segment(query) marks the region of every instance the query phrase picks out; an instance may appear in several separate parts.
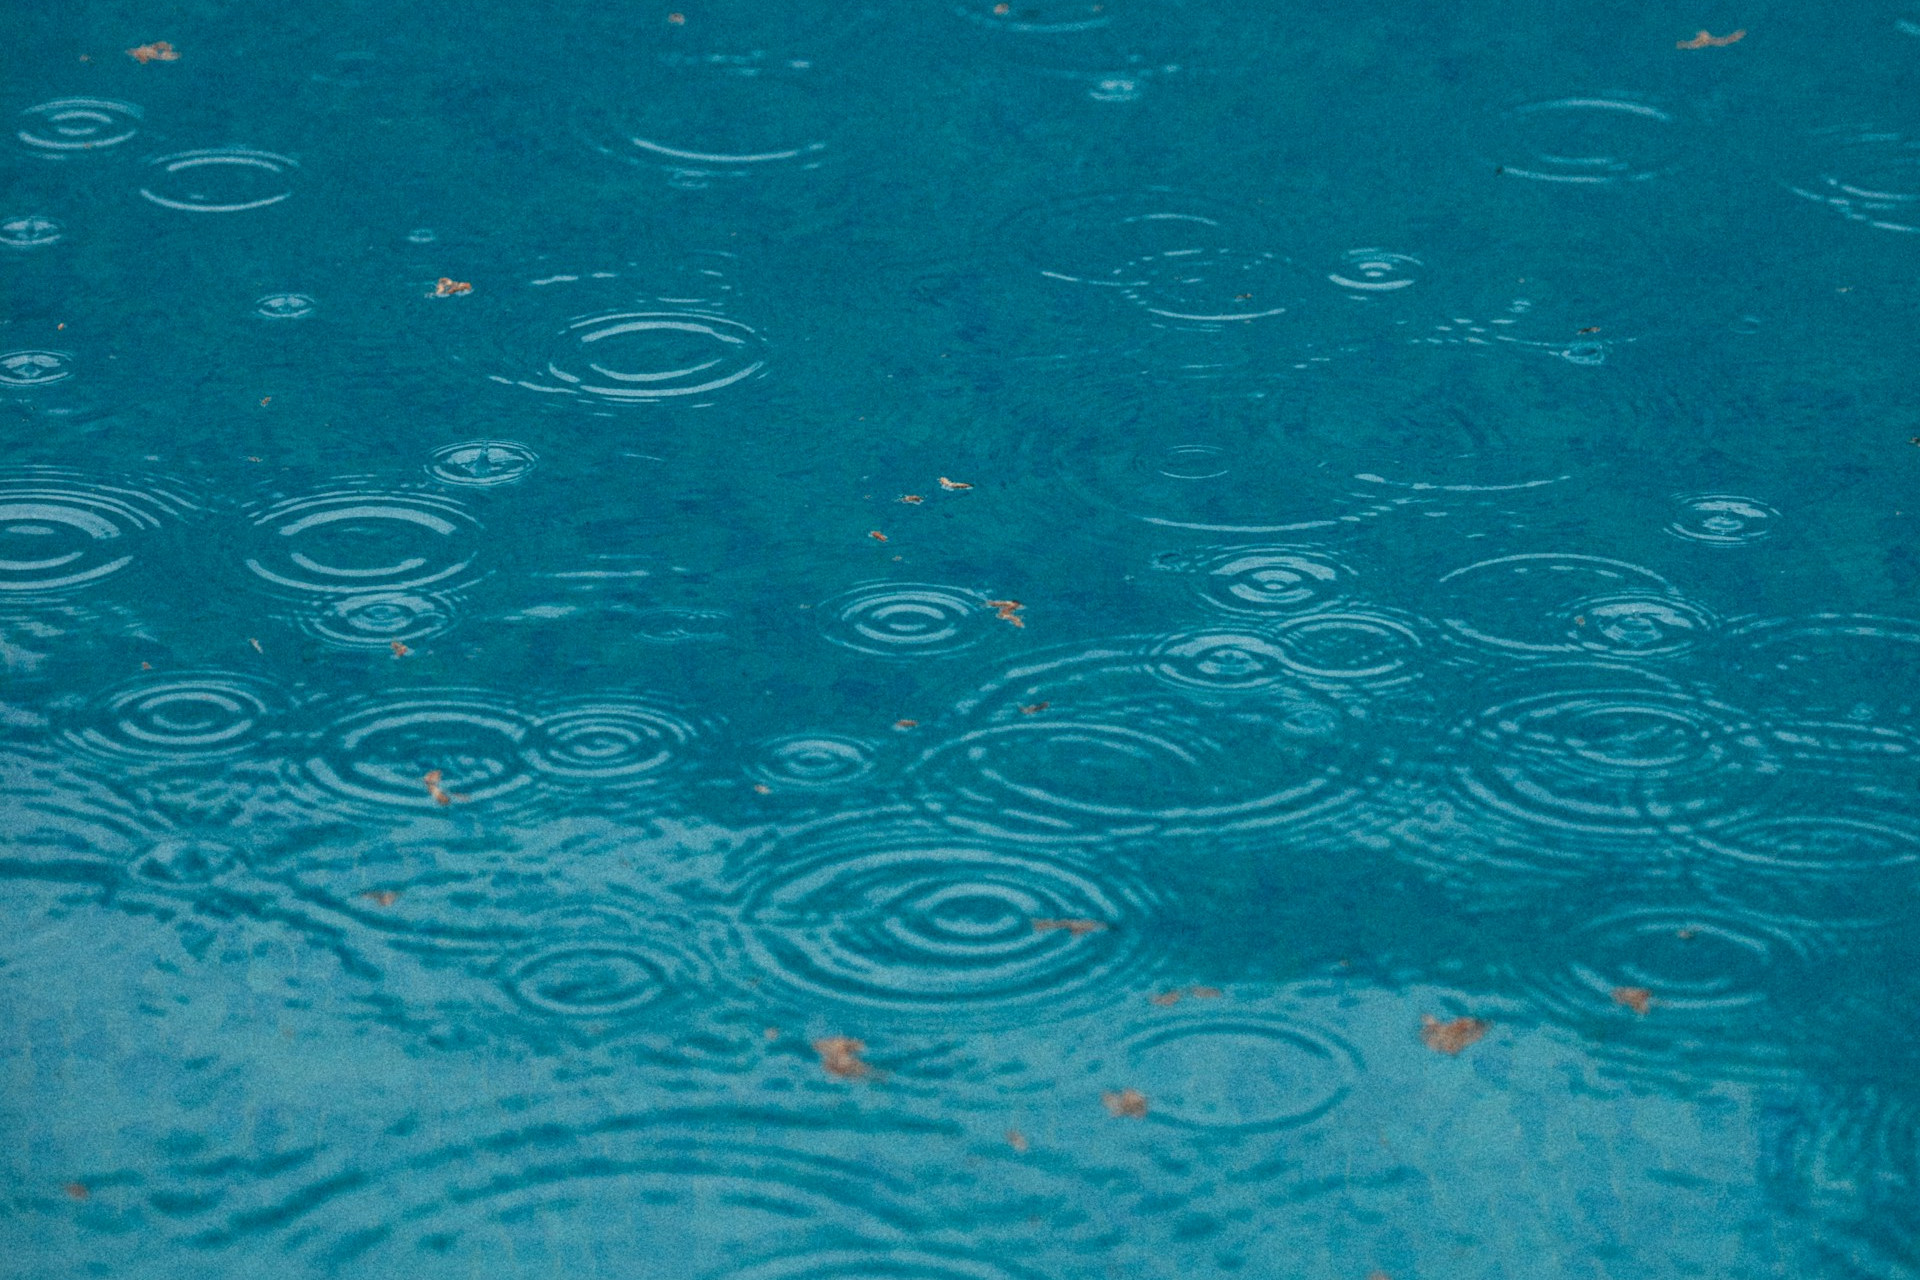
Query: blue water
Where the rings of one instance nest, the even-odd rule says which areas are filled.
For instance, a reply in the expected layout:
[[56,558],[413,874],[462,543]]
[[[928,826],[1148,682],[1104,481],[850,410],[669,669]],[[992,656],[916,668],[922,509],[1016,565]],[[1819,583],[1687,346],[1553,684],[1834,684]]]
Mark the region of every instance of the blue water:
[[87,0],[8,14],[0,193],[0,1276],[599,1277],[719,1280],[1094,1280],[1098,1277],[1908,1277],[1920,1275],[1920,571],[1914,335],[1920,324],[1920,7],[1903,1],[1288,6],[1131,0],[486,5],[123,6]]

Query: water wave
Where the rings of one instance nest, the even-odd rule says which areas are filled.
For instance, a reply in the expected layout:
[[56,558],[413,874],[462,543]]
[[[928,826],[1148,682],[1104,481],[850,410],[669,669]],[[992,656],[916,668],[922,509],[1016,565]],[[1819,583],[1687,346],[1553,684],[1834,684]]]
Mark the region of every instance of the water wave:
[[488,487],[515,483],[525,478],[538,464],[538,454],[527,445],[509,441],[469,441],[444,446],[434,451],[427,465],[428,475],[443,482],[465,486]]
[[638,698],[588,697],[557,703],[536,714],[522,748],[525,760],[538,773],[558,785],[583,788],[645,786],[663,782],[689,763],[689,753],[701,732],[697,724],[665,704]]
[[1673,167],[1680,143],[1675,117],[1655,105],[1631,96],[1602,94],[1559,98],[1524,104],[1501,116],[1486,146],[1504,176],[1581,188],[1635,184],[1659,177]]
[[344,490],[319,493],[273,504],[253,517],[254,549],[245,562],[253,573],[272,586],[304,595],[369,595],[417,592],[430,586],[445,591],[470,577],[479,527],[463,506],[451,499],[427,494]]
[[1235,1135],[1294,1128],[1310,1123],[1336,1108],[1364,1070],[1357,1051],[1336,1034],[1309,1022],[1267,1011],[1241,1011],[1225,1004],[1198,1012],[1190,1001],[1181,1012],[1162,1015],[1135,1028],[1125,1044],[1126,1079],[1151,1099],[1149,1119],[1179,1127]]
[[534,726],[512,705],[487,693],[452,690],[397,691],[346,713],[318,734],[305,763],[306,775],[331,797],[378,811],[418,811],[450,813],[466,805],[496,806],[515,797],[536,780],[526,761],[526,744]]
[[147,537],[191,508],[182,495],[157,486],[139,487],[99,480],[71,471],[49,468],[23,468],[0,473],[0,593],[57,593],[78,589],[122,572],[135,561]]
[[1436,613],[1456,637],[1508,655],[1555,657],[1589,650],[1620,656],[1669,654],[1687,648],[1708,630],[1711,618],[1657,573],[1629,563],[1594,556],[1540,553],[1501,557],[1456,569],[1439,579]]
[[1715,546],[1743,546],[1766,539],[1776,531],[1781,514],[1772,507],[1755,499],[1729,494],[1708,493],[1684,495],[1674,498],[1675,516],[1666,531],[1678,537]]
[[949,654],[973,646],[989,636],[991,627],[998,624],[984,594],[941,585],[905,583],[876,583],[854,589],[821,604],[814,612],[827,638],[837,645],[878,656],[909,657]]
[[139,194],[152,203],[173,210],[210,213],[233,213],[265,208],[285,200],[294,193],[290,174],[299,167],[295,161],[280,154],[235,147],[197,150],[165,155],[149,162],[150,172]]
[[30,249],[54,244],[64,238],[65,228],[60,222],[47,216],[34,214],[0,218],[0,246],[16,249]]
[[585,397],[601,404],[704,404],[706,398],[763,374],[767,363],[763,341],[754,328],[719,315],[687,311],[622,310],[586,315],[569,322],[551,341],[543,366],[528,376],[493,379],[547,394]]
[[21,142],[39,154],[57,159],[108,149],[122,144],[136,135],[144,111],[134,104],[107,99],[63,98],[33,106],[22,112],[16,135]]
[[69,747],[109,764],[187,764],[265,750],[274,736],[274,721],[285,713],[287,699],[266,682],[237,673],[213,672],[173,672],[143,676],[100,697],[61,731]]

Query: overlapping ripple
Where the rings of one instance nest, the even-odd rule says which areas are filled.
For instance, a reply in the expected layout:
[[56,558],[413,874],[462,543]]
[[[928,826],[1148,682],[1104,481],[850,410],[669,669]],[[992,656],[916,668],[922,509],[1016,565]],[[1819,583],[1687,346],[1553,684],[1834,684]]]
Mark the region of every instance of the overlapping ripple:
[[1817,158],[1810,161],[1807,175],[1789,184],[1794,193],[1825,206],[1849,220],[1882,230],[1909,234],[1920,233],[1920,139],[1909,133],[1875,128],[1839,128],[1815,134],[1811,142]]
[[555,703],[536,714],[522,748],[527,761],[536,772],[558,785],[580,788],[648,786],[664,781],[686,766],[699,729],[695,723],[665,703],[630,697],[590,697]]
[[[533,729],[531,721],[507,701],[479,691],[423,690],[394,692],[347,712],[317,734],[305,762],[305,774],[331,798],[374,812],[422,811],[446,813],[465,805],[495,806],[514,798],[536,780],[524,751]],[[434,772],[444,802],[425,781]]]
[[161,486],[139,487],[93,479],[77,472],[50,468],[24,468],[0,472],[0,593],[27,595],[75,590],[119,573],[135,562],[144,541],[164,524],[191,510],[186,498]]
[[245,562],[252,572],[271,586],[304,596],[364,596],[456,587],[470,576],[479,526],[460,504],[449,498],[420,493],[343,490],[314,494],[277,503],[253,516],[253,550]]
[[457,619],[452,601],[432,595],[407,592],[376,592],[330,598],[300,613],[296,620],[302,629],[330,645],[351,649],[379,650],[390,648],[395,642],[411,646],[448,630]]
[[[801,830],[747,856],[734,874],[740,889],[740,936],[747,958],[760,973],[796,999],[851,1006],[873,1020],[954,1027],[1024,1021],[1118,998],[1125,990],[1125,976],[1146,963],[1154,901],[1127,862],[1117,858],[1083,862],[1020,843],[962,834],[900,813],[858,814]],[[1085,928],[1054,927],[1065,921],[1084,922]]]
[[1330,607],[1352,590],[1352,570],[1322,551],[1310,548],[1248,546],[1223,549],[1207,549],[1156,558],[1155,568],[1196,574],[1202,598],[1226,612],[1251,616],[1288,616]]
[[1754,706],[1778,710],[1786,720],[1831,720],[1906,731],[1920,712],[1920,624],[1907,619],[1843,614],[1818,614],[1806,617],[1766,619],[1729,634],[1722,658]]
[[809,733],[781,737],[758,745],[748,772],[760,783],[776,791],[794,789],[811,792],[836,790],[855,786],[870,778],[876,769],[877,753],[873,744],[860,739],[829,734]]
[[1503,557],[1463,567],[1444,575],[1438,585],[1437,611],[1445,626],[1457,637],[1493,651],[1513,656],[1556,657],[1585,651],[1620,657],[1673,655],[1693,647],[1712,632],[1716,622],[1708,612],[1654,572],[1622,561],[1590,556],[1543,553]]

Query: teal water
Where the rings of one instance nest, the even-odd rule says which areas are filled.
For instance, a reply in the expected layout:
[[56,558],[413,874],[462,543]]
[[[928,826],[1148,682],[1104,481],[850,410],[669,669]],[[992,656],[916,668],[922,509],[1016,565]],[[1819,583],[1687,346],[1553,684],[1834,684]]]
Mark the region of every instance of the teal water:
[[1913,337],[1920,289],[1920,8],[1910,4],[1287,6],[1089,0],[402,7],[336,2],[302,7],[47,5],[9,15],[0,218],[0,1276],[988,1280],[1110,1278],[1920,1276],[1920,626]]

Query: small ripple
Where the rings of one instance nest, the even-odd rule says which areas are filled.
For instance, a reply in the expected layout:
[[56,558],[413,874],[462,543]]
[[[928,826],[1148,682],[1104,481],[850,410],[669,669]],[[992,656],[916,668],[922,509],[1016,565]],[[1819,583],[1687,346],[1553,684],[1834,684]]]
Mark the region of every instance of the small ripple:
[[697,725],[666,706],[635,698],[592,698],[557,704],[535,716],[523,747],[525,759],[534,770],[558,784],[581,787],[650,785],[664,780],[688,761],[688,753],[699,732]]
[[682,922],[661,918],[644,920],[604,908],[551,913],[534,928],[535,940],[511,955],[500,968],[502,987],[520,1009],[576,1038],[598,1038],[654,1018],[695,991],[710,989],[712,980],[685,945],[688,933]]
[[84,712],[80,721],[63,729],[63,739],[77,751],[107,763],[190,763],[232,756],[259,749],[284,701],[269,685],[249,677],[225,672],[192,672],[143,677],[103,696]]
[[66,228],[57,220],[41,215],[20,215],[0,219],[0,246],[18,249],[41,247],[55,243],[64,238]]
[[105,99],[65,98],[37,105],[22,112],[16,135],[23,144],[50,158],[63,158],[80,153],[111,148],[130,140],[138,131],[142,110],[133,104]]
[[1381,610],[1349,608],[1335,612],[1317,613],[1287,621],[1270,634],[1288,671],[1315,687],[1328,690],[1355,688],[1378,691],[1400,687],[1422,677],[1429,663],[1417,618]]
[[1298,274],[1288,260],[1271,252],[1223,248],[1180,248],[1133,261],[1114,269],[1112,282],[1122,286],[1127,297],[1153,315],[1168,320],[1204,325],[1244,322],[1280,315],[1288,311],[1298,290]]
[[818,135],[820,122],[837,120],[838,114],[824,111],[816,73],[807,65],[770,66],[757,62],[750,65],[708,65],[669,73],[648,85],[645,96],[623,108],[597,108],[587,129],[591,146],[611,157],[664,170],[672,187],[696,191],[727,180],[744,180],[773,170],[818,168],[829,153],[830,141]]
[[215,881],[240,864],[241,858],[234,849],[221,843],[198,839],[172,839],[157,843],[133,864],[133,874],[140,880],[166,887],[181,887],[205,884]]
[[1367,300],[1381,295],[1400,291],[1417,284],[1424,270],[1424,262],[1413,256],[1376,248],[1352,249],[1342,255],[1340,264],[1326,276],[1337,287],[1353,292],[1358,300]]
[[1149,264],[1181,252],[1223,250],[1251,235],[1245,215],[1200,197],[1158,188],[1068,198],[1020,212],[1000,229],[993,242],[1015,253],[1045,277],[1058,281],[1127,289],[1146,289],[1152,277],[1128,270],[1129,264]]
[[820,605],[815,612],[828,640],[844,647],[879,656],[902,657],[950,654],[979,643],[997,621],[983,594],[932,584],[878,583],[851,590]]
[[24,389],[35,389],[63,382],[73,377],[73,353],[41,349],[27,349],[0,354],[0,386]]
[[1265,1132],[1307,1125],[1337,1107],[1363,1071],[1358,1052],[1337,1035],[1306,1022],[1271,1014],[1210,1011],[1202,1015],[1164,1015],[1134,1033],[1126,1043],[1127,1080],[1151,1099],[1150,1119],[1180,1127],[1227,1134]]
[[749,772],[755,778],[772,789],[833,790],[854,786],[872,775],[877,765],[874,745],[861,739],[821,734],[801,734],[779,738],[760,744]]
[[453,603],[437,597],[403,592],[381,592],[324,600],[315,608],[299,613],[296,620],[301,629],[330,645],[351,649],[382,650],[397,642],[413,644],[449,630],[456,621]]
[[414,591],[431,585],[445,589],[461,581],[470,570],[479,526],[458,503],[446,498],[420,494],[335,491],[279,502],[253,517],[255,552],[245,563],[258,577],[275,586],[297,592],[362,596],[382,592]]
[[1768,538],[1775,532],[1781,514],[1769,505],[1750,498],[1724,494],[1680,495],[1674,499],[1675,517],[1666,530],[1677,537],[1718,546],[1746,545]]
[[1698,828],[1734,818],[1779,770],[1777,758],[1757,728],[1737,710],[1637,676],[1629,669],[1599,666],[1542,669],[1537,678],[1550,689],[1492,707],[1463,730],[1465,754],[1454,770],[1471,804],[1500,813],[1526,827],[1606,835],[1644,835]]
[[1336,814],[1357,801],[1370,776],[1370,751],[1357,719],[1288,676],[1277,649],[1249,647],[1241,637],[1219,637],[1226,642],[1084,652],[1017,671],[971,701],[968,728],[928,751],[913,767],[923,803],[958,825],[1027,840],[1080,840],[1150,832],[1303,823]]
[[[1438,615],[1455,636],[1509,654],[1556,656],[1592,649],[1615,653],[1667,653],[1696,639],[1709,623],[1705,612],[1684,599],[1672,585],[1652,571],[1624,562],[1591,556],[1543,553],[1500,557],[1455,570],[1440,578]],[[1591,608],[1604,610],[1604,619],[1583,612]],[[1609,625],[1619,634],[1610,637],[1601,631]]]
[[248,211],[277,204],[294,194],[290,175],[298,164],[287,156],[244,148],[215,148],[177,153],[149,161],[150,175],[139,193],[152,203],[170,209],[195,212],[224,213]]
[[527,445],[510,441],[470,441],[443,446],[433,452],[426,471],[435,479],[451,484],[486,487],[516,483],[529,475],[538,463],[538,454]]
[[[902,816],[860,814],[806,829],[749,856],[740,874],[744,894],[740,933],[750,961],[770,979],[797,993],[941,1026],[991,1024],[1118,998],[1120,975],[1142,963],[1151,904],[1144,890],[1112,859],[1097,871],[1020,845],[969,836]],[[1036,921],[1093,921],[1090,930],[1036,927]]]
[[[309,777],[331,796],[381,810],[407,809],[445,813],[467,804],[484,805],[511,799],[535,780],[524,759],[532,724],[513,707],[484,693],[428,690],[395,694],[343,716],[321,733],[304,766]],[[426,784],[426,776],[437,771],[439,795]]]
[[293,292],[283,292],[263,296],[255,302],[255,314],[263,318],[274,320],[290,320],[308,318],[317,310],[317,302],[311,296]]
[[103,482],[61,469],[26,468],[0,474],[0,593],[54,593],[78,588],[114,575],[134,563],[144,538],[187,509],[184,498],[156,487],[138,488]]
[[1154,567],[1197,574],[1202,595],[1210,603],[1230,613],[1257,616],[1283,616],[1309,612],[1330,606],[1349,590],[1353,571],[1316,550],[1282,547],[1244,547],[1221,551],[1206,551],[1157,558]]
[[586,316],[570,322],[554,339],[544,366],[530,377],[510,378],[494,375],[494,380],[549,394],[587,397],[606,404],[667,403],[708,396],[762,374],[766,365],[763,342],[757,332],[740,322],[701,312],[614,311]]
[[[1523,969],[1518,976],[1532,1000],[1554,1019],[1591,1032],[1596,1044],[1610,1055],[1651,1066],[1682,1070],[1695,1079],[1738,1067],[1766,1070],[1785,1058],[1792,1038],[1752,1033],[1769,1002],[1792,994],[1806,979],[1814,957],[1801,939],[1754,916],[1708,907],[1629,906],[1567,923],[1560,933],[1567,960],[1548,969]],[[1648,991],[1651,1003],[1645,1016],[1622,1007],[1614,993],[1624,988]]]
[[1566,97],[1514,107],[1500,120],[1489,149],[1505,176],[1558,184],[1597,186],[1637,183],[1657,177],[1671,168],[1677,145],[1673,116],[1657,107],[1629,97]]
[[786,1256],[725,1272],[721,1280],[872,1280],[878,1276],[890,1280],[1020,1280],[1031,1273],[1010,1270],[1000,1265],[968,1257],[878,1246],[858,1249],[832,1248]]
[[1756,705],[1779,709],[1788,719],[1829,719],[1867,726],[1905,729],[1920,712],[1920,622],[1864,615],[1822,614],[1803,618],[1771,619],[1745,626],[1729,635],[1722,661],[1752,688],[1748,698]]
[[1894,131],[1845,127],[1814,135],[1814,147],[1821,155],[1812,165],[1818,176],[1789,186],[1794,193],[1828,207],[1847,219],[1883,230],[1907,233],[1920,232],[1920,139]]
[[1114,20],[1108,4],[1097,0],[1025,0],[1017,6],[992,0],[967,0],[955,7],[955,12],[963,18],[984,28],[1016,34],[1058,35],[1097,31],[1111,26]]

